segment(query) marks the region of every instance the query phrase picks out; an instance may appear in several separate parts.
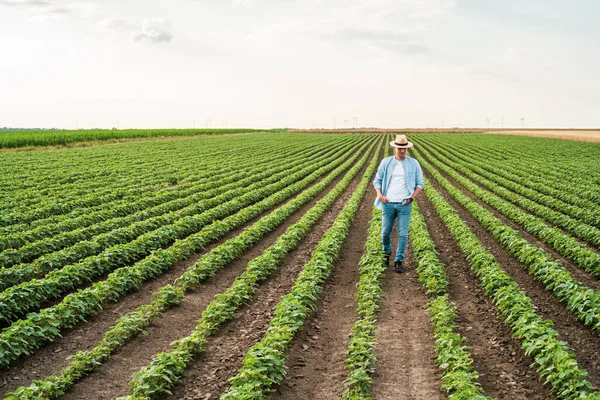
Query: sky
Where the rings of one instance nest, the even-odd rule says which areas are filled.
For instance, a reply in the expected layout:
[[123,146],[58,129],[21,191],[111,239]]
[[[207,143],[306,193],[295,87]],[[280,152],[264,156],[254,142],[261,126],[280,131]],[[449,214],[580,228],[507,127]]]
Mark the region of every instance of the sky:
[[600,2],[589,0],[301,0],[82,0],[0,0],[0,126],[80,129],[97,128],[231,128],[244,127],[267,128],[433,127],[552,128],[600,128]]

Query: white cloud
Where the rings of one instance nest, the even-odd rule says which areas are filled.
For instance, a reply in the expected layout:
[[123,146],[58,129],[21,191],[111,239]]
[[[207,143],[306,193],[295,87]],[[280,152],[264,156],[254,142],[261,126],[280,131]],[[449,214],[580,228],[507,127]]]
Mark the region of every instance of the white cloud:
[[134,22],[124,18],[116,17],[109,17],[111,18],[106,18],[97,23],[99,27],[107,30],[126,31],[130,31],[134,30],[137,26]]
[[441,17],[456,7],[456,0],[431,0],[427,1],[423,1],[409,2],[412,9],[408,14],[411,19],[420,20],[426,20],[435,19]]
[[[584,37],[579,33],[563,34],[568,24],[562,24],[558,32],[544,22],[544,32],[527,29],[506,15],[495,18],[468,10],[468,6],[491,7],[494,15],[500,8],[473,1],[419,0],[197,0],[182,2],[147,0],[142,10],[137,2],[86,0],[0,0],[0,47],[12,63],[0,63],[3,76],[12,76],[1,85],[0,108],[8,122],[29,121],[31,126],[73,125],[76,114],[81,125],[88,126],[88,121],[112,127],[118,119],[122,126],[191,126],[193,121],[229,119],[229,125],[284,126],[330,126],[357,115],[360,125],[401,126],[431,126],[444,120],[447,125],[480,124],[505,116],[505,127],[523,116],[529,126],[541,123],[564,125],[575,119],[579,125],[598,123],[600,57],[594,46],[593,36]],[[96,14],[83,14],[83,6],[99,9]],[[532,26],[541,26],[543,17],[531,17]],[[570,18],[569,26],[580,24],[581,18]],[[40,95],[34,99],[26,95],[33,89]],[[41,18],[52,19],[55,23],[36,23]]]
[[133,31],[132,36],[133,40],[138,41],[148,40],[153,43],[167,43],[171,41],[173,37],[170,24],[161,18],[157,18],[153,19],[148,19],[143,22],[142,29],[141,31]]
[[427,47],[419,43],[419,39],[413,36],[407,34],[386,30],[371,30],[352,28],[344,28],[325,35],[323,37],[337,41],[351,44],[356,43],[366,45],[376,49],[397,53],[408,54],[419,54],[427,51]]
[[49,2],[42,0],[0,0],[0,5],[9,6],[27,6],[31,7],[44,6],[49,6],[50,4]]
[[233,4],[250,4],[245,13],[250,18],[253,13],[250,8],[265,9],[269,7],[274,8],[275,17],[264,22],[253,24],[240,35],[254,47],[258,46],[266,48],[274,45],[287,47],[291,41],[298,44],[314,41],[321,43],[330,43],[335,46],[344,45],[352,46],[359,53],[363,50],[373,50],[405,55],[413,55],[425,53],[435,46],[426,39],[429,32],[433,29],[456,8],[456,0],[374,0],[316,1],[302,3],[295,1],[287,1],[274,7],[269,1],[233,0]]
[[75,14],[86,17],[94,15],[98,13],[99,7],[98,3],[90,2],[66,3],[57,4],[57,3],[44,0],[0,0],[0,5],[24,8],[34,14],[34,20],[58,19],[56,18],[63,15]]
[[233,4],[238,6],[242,6],[246,7],[252,4],[252,0],[233,0]]

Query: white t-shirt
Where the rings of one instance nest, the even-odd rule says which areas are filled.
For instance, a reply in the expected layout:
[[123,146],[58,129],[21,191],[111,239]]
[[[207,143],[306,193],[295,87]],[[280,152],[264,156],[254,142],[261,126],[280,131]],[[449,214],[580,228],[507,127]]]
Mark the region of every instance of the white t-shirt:
[[406,184],[405,174],[402,161],[394,160],[397,164],[392,174],[392,178],[387,192],[385,196],[390,202],[399,202],[410,197],[410,192]]

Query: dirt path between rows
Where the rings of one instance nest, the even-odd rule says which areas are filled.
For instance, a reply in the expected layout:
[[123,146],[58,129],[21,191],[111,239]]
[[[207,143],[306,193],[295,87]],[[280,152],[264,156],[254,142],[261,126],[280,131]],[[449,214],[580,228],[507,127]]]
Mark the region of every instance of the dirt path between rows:
[[71,394],[64,398],[69,399],[75,399],[84,398],[86,393],[102,393],[102,399],[109,399],[126,394],[132,375],[142,367],[150,362],[155,354],[171,349],[170,345],[175,339],[188,335],[194,327],[201,313],[212,300],[216,294],[223,292],[232,284],[236,277],[243,273],[249,261],[259,255],[275,241],[287,228],[298,220],[311,207],[342,179],[345,174],[341,174],[338,178],[327,187],[321,194],[295,213],[280,227],[266,236],[234,262],[226,266],[214,277],[207,280],[196,290],[187,294],[180,306],[169,310],[147,330],[149,335],[139,337],[122,348],[113,358],[110,362],[101,367],[97,374],[91,376],[75,386]]
[[[479,382],[487,395],[497,399],[523,400],[528,399],[549,399],[553,398],[548,385],[544,386],[535,369],[531,367],[533,360],[525,354],[520,345],[512,336],[509,327],[502,321],[496,308],[483,291],[478,280],[454,239],[426,196],[421,196],[418,202],[427,224],[429,232],[436,245],[440,259],[444,263],[449,279],[449,299],[457,309],[459,317],[456,321],[459,333],[467,339],[467,345],[472,346],[473,367],[480,375]],[[429,182],[434,183],[429,176]]]
[[[426,306],[428,299],[418,279],[417,264],[412,255],[412,247],[408,245],[404,262],[406,272],[400,275],[393,270],[393,263],[384,274],[382,306],[377,321],[376,337],[377,345],[375,349],[376,360],[372,392],[375,399],[444,399],[440,389],[439,370],[434,361],[435,359],[433,332]],[[392,255],[396,253],[397,230],[394,226]]]
[[344,361],[347,357],[348,336],[355,321],[355,294],[359,276],[359,261],[363,253],[372,209],[373,197],[369,191],[361,202],[358,213],[351,227],[342,249],[341,254],[330,277],[326,283],[317,305],[317,310],[297,335],[290,350],[287,362],[288,370],[285,380],[269,398],[276,399],[339,399],[344,387],[343,383],[347,376],[344,366]]
[[[454,186],[458,186],[470,197],[491,212],[504,223],[520,231],[522,235],[525,235],[527,240],[531,242],[539,243],[539,247],[543,247],[548,252],[552,253],[554,257],[563,260],[568,264],[571,264],[578,271],[572,272],[575,274],[588,274],[582,269],[553,250],[537,238],[530,234],[516,223],[509,220],[484,202],[480,200],[472,193],[467,190],[442,170],[437,167],[435,168],[447,179],[451,181]],[[600,253],[600,248],[597,247],[581,238],[574,236],[561,227],[555,226],[544,218],[505,198],[495,193],[484,185],[478,182],[474,179],[461,172],[454,170],[454,171],[480,188],[503,201],[510,204],[521,212],[534,216],[549,226],[557,229],[593,252]],[[555,212],[564,215],[573,220],[584,224],[586,223],[573,216],[554,209]],[[536,200],[523,195],[517,195],[535,204]],[[476,176],[480,176],[489,181],[493,182],[492,180],[477,173],[473,172]],[[538,204],[549,209],[553,208],[538,202]],[[498,186],[510,191],[511,189],[495,183]],[[441,163],[448,167],[452,168],[449,164]],[[438,150],[430,151],[430,153],[436,153]],[[591,278],[595,281],[598,282],[598,278]],[[427,160],[431,162],[428,157],[423,157]],[[571,268],[567,264],[566,268]],[[536,189],[529,188],[534,191]]]
[[594,390],[598,390],[600,382],[600,361],[597,356],[600,352],[600,341],[596,335],[565,308],[551,292],[547,290],[527,272],[526,268],[500,245],[490,233],[469,213],[449,196],[434,180],[430,179],[436,188],[457,211],[459,215],[479,238],[488,251],[493,254],[499,264],[526,292],[536,306],[536,311],[543,319],[551,319],[554,323],[553,328],[560,333],[559,339],[568,342],[577,354],[577,360],[589,373],[588,379],[592,382]]
[[[273,210],[269,210],[237,229],[227,234],[218,242],[210,244],[205,250],[181,262],[176,263],[171,270],[152,281],[144,284],[135,292],[129,294],[117,302],[108,305],[99,313],[88,318],[87,322],[63,332],[62,337],[38,350],[26,358],[16,362],[7,370],[3,370],[0,379],[0,397],[22,385],[28,385],[34,379],[42,379],[49,375],[57,372],[68,364],[66,357],[80,350],[92,349],[119,317],[150,301],[152,293],[165,284],[170,283],[205,254],[221,243],[236,236],[248,226]],[[103,382],[111,374],[104,376],[104,365],[99,371],[84,379],[73,388],[74,398],[85,398],[85,393],[97,392],[100,397],[105,389],[108,393],[113,389],[106,386],[113,384]],[[146,349],[149,338],[142,335],[132,341],[134,344],[127,345],[113,356],[109,364],[132,362],[135,366],[138,355],[136,345]],[[209,302],[216,293],[221,292],[221,287],[212,282],[218,280],[223,272],[223,281],[231,282],[247,264],[236,268],[234,264],[227,267],[196,292],[205,293]],[[318,196],[290,217],[286,224],[264,238],[257,246],[264,242],[269,243],[297,219],[342,179],[344,173],[337,178]],[[176,334],[175,338],[182,335],[180,329],[193,326],[193,322],[200,314],[203,308],[197,309],[187,307],[188,301],[185,301],[180,308],[190,314],[188,323],[178,327],[177,320],[169,321],[169,327],[175,327],[171,331]],[[170,333],[164,339],[168,345],[173,339]],[[125,379],[125,374],[117,372],[121,379]],[[132,374],[128,372],[126,378],[130,380]],[[134,360],[130,360],[134,351]]]
[[[554,323],[553,327],[560,335],[559,339],[567,342],[576,353],[579,364],[589,372],[588,380],[592,382],[594,390],[600,390],[600,361],[597,356],[600,352],[600,339],[596,335],[561,304],[551,291],[547,290],[531,275],[527,271],[526,267],[505,250],[496,240],[475,218],[456,202],[445,191],[440,190],[446,199],[458,212],[460,216],[476,234],[487,249],[491,252],[502,267],[526,292],[536,306],[536,311],[542,318],[551,319]],[[583,278],[585,282],[589,282],[594,287],[598,286],[594,279],[572,265],[575,279]],[[457,187],[464,191],[462,187],[452,182]],[[437,182],[431,181],[439,188]]]
[[[517,231],[524,239],[547,252],[554,258],[560,261],[563,266],[567,269],[574,279],[578,280],[589,287],[595,290],[600,290],[600,281],[596,278],[592,276],[582,268],[570,260],[564,257],[550,247],[545,243],[525,230],[518,224],[510,220],[487,204],[471,192],[466,189],[455,180],[444,172],[438,169],[439,172],[456,187],[460,189],[465,194],[499,219],[506,225]],[[574,238],[580,243],[587,246],[590,250],[597,252],[595,248],[583,241]],[[525,213],[532,214],[516,204],[508,202],[521,211]],[[552,227],[552,224],[545,222],[547,226]],[[476,184],[478,183],[469,178],[469,180]],[[477,185],[486,190],[482,185]],[[568,235],[565,231],[561,231],[565,234]],[[464,174],[460,174],[465,178]]]
[[259,287],[252,301],[244,307],[238,311],[235,319],[223,325],[218,334],[210,339],[207,351],[199,355],[197,359],[189,366],[187,375],[169,398],[178,399],[218,399],[221,393],[226,392],[229,386],[227,379],[236,374],[241,366],[241,362],[251,346],[258,342],[263,336],[274,313],[277,304],[285,294],[289,292],[302,268],[310,259],[315,245],[320,241],[322,236],[331,225],[354,191],[362,175],[358,175],[343,195],[323,217],[304,240],[300,244],[297,249],[286,256],[278,270],[272,275],[270,279]]
[[199,355],[188,367],[186,377],[176,386],[170,399],[218,399],[221,393],[227,391],[229,386],[227,379],[236,374],[241,366],[241,362],[251,346],[261,340],[273,316],[276,305],[285,294],[289,292],[304,264],[310,260],[314,248],[324,233],[331,225],[355,189],[365,169],[352,181],[351,185],[316,225],[298,247],[284,258],[279,268],[267,281],[260,285],[252,300],[238,311],[234,319],[224,324],[216,335],[209,339],[207,350]]

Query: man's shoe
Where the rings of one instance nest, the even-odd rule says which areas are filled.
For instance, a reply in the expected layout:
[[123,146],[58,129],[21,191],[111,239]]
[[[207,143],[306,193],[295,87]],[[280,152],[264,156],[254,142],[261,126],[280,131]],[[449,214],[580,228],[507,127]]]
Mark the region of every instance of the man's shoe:
[[404,272],[403,265],[402,266],[402,261],[395,261],[394,265],[395,269],[396,272],[401,274],[402,273]]
[[385,254],[384,252],[384,256],[387,258],[385,258],[386,262],[386,266],[390,265],[389,264],[390,254]]

